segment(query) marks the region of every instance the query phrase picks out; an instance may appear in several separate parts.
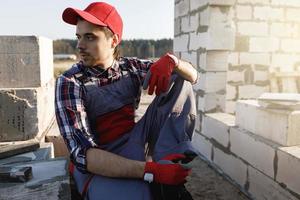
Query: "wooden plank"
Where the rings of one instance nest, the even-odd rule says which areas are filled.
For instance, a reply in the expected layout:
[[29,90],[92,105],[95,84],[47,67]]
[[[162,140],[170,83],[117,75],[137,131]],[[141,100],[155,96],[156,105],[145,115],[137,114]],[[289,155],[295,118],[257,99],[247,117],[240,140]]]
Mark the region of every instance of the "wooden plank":
[[33,139],[33,140],[24,141],[12,142],[6,142],[0,143],[0,159],[23,153],[29,152],[32,151],[37,150],[40,146],[39,142],[37,140]]

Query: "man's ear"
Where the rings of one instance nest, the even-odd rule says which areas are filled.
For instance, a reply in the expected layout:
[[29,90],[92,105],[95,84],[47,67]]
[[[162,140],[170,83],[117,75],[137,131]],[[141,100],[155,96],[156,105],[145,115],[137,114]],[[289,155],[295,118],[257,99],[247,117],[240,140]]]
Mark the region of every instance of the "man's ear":
[[119,43],[119,38],[117,34],[114,34],[112,40],[112,48],[115,48]]

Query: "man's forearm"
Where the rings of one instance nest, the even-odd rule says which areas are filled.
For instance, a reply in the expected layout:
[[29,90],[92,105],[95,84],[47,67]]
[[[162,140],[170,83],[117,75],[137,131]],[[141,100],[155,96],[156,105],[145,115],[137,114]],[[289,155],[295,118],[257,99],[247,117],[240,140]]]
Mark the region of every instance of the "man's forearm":
[[174,68],[174,71],[184,78],[184,79],[189,81],[193,84],[195,84],[197,81],[197,72],[195,68],[189,63],[185,61],[181,60],[179,60],[178,66]]
[[87,170],[92,173],[100,175],[109,177],[128,178],[143,178],[144,170],[145,166],[145,162],[138,161],[127,159],[123,157],[117,155],[103,150],[94,148],[90,148],[87,152]]

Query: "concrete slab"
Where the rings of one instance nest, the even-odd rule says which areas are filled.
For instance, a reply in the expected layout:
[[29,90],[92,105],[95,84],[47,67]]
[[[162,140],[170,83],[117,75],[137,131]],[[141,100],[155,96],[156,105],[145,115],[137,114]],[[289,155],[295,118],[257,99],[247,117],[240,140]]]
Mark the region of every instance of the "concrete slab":
[[6,158],[2,159],[0,159],[0,165],[7,165],[25,162],[36,161],[46,160],[54,158],[54,147],[52,143],[42,143],[41,145],[40,143],[40,148],[34,151],[29,152],[20,154]]
[[0,159],[1,159],[24,153],[33,151],[37,150],[40,146],[39,142],[37,140],[33,139],[31,140],[24,141],[8,142],[1,142],[0,145]]
[[54,160],[32,162],[16,165],[13,166],[32,166],[33,178],[27,182],[23,183],[0,183],[0,199],[28,200],[35,199],[59,200],[71,199],[70,185],[68,172],[67,167],[69,162],[65,159],[52,159]]
[[276,109],[281,109],[296,110],[300,110],[300,94],[296,93],[263,93],[258,99],[258,104],[265,108]]

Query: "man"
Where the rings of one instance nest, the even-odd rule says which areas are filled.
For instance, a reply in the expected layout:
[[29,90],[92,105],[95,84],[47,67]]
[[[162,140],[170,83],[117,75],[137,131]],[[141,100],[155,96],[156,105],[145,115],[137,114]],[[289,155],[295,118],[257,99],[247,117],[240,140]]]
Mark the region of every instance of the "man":
[[[197,79],[197,71],[188,63],[178,59],[173,55],[167,54],[163,56],[156,62],[131,58],[118,58],[118,46],[122,38],[123,23],[121,17],[113,6],[103,2],[91,3],[84,11],[67,7],[62,16],[65,22],[76,26],[76,33],[81,61],[75,64],[57,79],[55,97],[56,118],[62,135],[70,152],[70,157],[73,167],[71,171],[76,183],[78,190],[84,198],[112,200],[117,199],[140,200],[161,199],[178,199],[191,198],[189,194],[182,188],[191,169],[180,162],[189,162],[193,156],[193,149],[190,142],[194,128],[195,118],[195,103],[191,83],[195,83]],[[134,111],[139,102],[142,84],[146,89],[149,85],[149,94],[157,94],[155,98],[140,121],[135,124],[134,119]],[[145,160],[146,156],[152,159]]]

